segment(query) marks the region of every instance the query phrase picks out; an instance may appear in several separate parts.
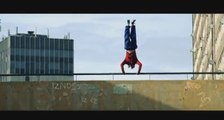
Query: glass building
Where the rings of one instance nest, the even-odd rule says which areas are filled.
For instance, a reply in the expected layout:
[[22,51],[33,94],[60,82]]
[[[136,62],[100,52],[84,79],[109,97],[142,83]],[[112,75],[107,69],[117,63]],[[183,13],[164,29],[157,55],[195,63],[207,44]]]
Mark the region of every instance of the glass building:
[[5,77],[1,76],[0,79],[2,81],[35,81],[56,80],[73,80],[73,76],[69,75],[57,76],[59,74],[73,74],[73,51],[74,53],[73,44],[73,40],[65,38],[64,39],[54,38],[50,38],[46,35],[42,35],[36,34],[32,31],[28,31],[28,34],[22,33],[18,33],[14,35],[10,35],[6,38],[4,38],[0,43],[0,73],[3,74],[56,74],[56,75],[48,75],[26,76],[17,76]]

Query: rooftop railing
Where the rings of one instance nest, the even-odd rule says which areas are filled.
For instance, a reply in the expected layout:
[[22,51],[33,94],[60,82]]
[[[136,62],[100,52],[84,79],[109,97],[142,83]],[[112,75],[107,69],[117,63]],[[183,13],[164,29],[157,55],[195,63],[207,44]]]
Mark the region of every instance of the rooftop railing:
[[[204,80],[205,79],[204,75],[215,76],[213,75],[218,76],[219,79],[223,77],[224,77],[224,72],[143,72],[138,74],[136,73],[124,73],[126,74],[120,73],[82,73],[64,74],[0,74],[0,80],[2,76],[3,77],[13,77],[17,76],[17,79],[20,75],[20,77],[24,77],[25,76],[27,78],[33,77],[37,77],[37,80],[48,79],[50,78],[53,80],[58,78],[58,76],[62,76],[61,79],[65,78],[67,76],[72,76],[74,81],[79,80],[195,80],[200,74]],[[212,76],[211,78],[213,78]],[[47,77],[48,75],[48,78]]]

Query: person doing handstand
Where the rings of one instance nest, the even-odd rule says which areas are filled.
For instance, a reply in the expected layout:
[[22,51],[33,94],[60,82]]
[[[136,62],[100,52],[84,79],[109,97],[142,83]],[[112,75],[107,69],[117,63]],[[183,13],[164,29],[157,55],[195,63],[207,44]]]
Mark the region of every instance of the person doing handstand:
[[[135,64],[138,64],[139,68],[138,67],[138,71],[137,73],[139,74],[141,72],[142,64],[138,59],[136,54],[136,50],[138,46],[137,47],[136,32],[136,28],[134,24],[136,20],[133,20],[131,24],[133,25],[131,26],[130,25],[130,20],[127,20],[128,25],[125,26],[124,41],[124,47],[126,51],[126,55],[125,58],[120,65],[121,69],[123,74],[125,74],[124,65],[127,64],[129,68],[130,66],[132,70],[135,66]],[[131,32],[130,33],[130,28],[131,28]]]

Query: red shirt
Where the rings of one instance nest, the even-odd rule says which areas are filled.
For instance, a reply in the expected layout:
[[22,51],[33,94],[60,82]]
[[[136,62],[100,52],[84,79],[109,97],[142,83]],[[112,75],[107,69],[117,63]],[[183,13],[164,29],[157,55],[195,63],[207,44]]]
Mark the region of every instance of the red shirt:
[[123,73],[125,73],[124,69],[124,65],[127,64],[128,65],[132,65],[130,66],[137,64],[139,65],[138,73],[140,73],[142,65],[142,64],[137,58],[135,50],[131,52],[127,51],[126,54],[124,61],[120,64],[122,72]]

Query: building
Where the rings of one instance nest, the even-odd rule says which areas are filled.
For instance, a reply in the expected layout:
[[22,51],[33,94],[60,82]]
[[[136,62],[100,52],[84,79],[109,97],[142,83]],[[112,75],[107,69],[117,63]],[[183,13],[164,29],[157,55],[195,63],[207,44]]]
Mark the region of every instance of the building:
[[0,73],[3,74],[56,74],[56,75],[48,75],[26,76],[15,76],[5,77],[1,76],[0,79],[2,81],[28,81],[61,80],[73,80],[73,75],[66,75],[60,76],[62,75],[56,76],[59,74],[73,74],[73,51],[74,53],[73,44],[73,40],[66,38],[62,39],[56,38],[50,38],[46,35],[34,34],[33,30],[28,32],[27,34],[23,33],[17,33],[14,35],[10,35],[2,40],[0,43]]
[[[224,72],[224,20],[224,14],[193,14],[192,17],[192,25],[193,23],[192,32],[192,38],[193,42],[192,43],[192,48],[193,68],[193,72]],[[224,75],[222,74],[195,74],[192,79],[203,80],[216,80],[223,79]]]

